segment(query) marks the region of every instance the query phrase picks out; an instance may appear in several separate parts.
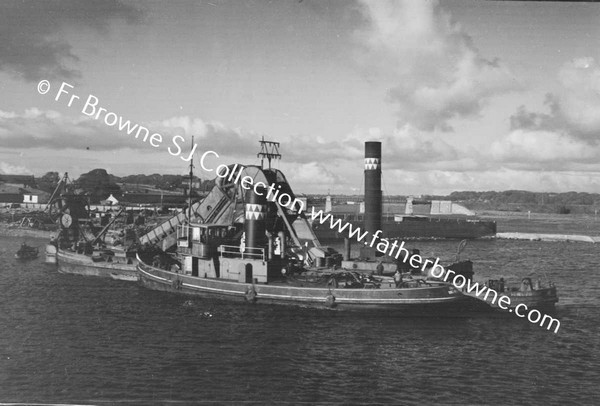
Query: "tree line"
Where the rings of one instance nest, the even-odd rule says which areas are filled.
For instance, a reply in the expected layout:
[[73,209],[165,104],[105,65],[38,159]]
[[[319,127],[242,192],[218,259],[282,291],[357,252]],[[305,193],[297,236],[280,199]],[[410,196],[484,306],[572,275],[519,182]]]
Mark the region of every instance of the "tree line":
[[[118,198],[123,196],[125,190],[141,187],[167,191],[174,191],[187,190],[189,183],[189,176],[183,175],[166,175],[156,174],[146,175],[140,174],[121,177],[110,174],[104,169],[96,169],[83,174],[76,179],[71,179],[75,188],[90,195],[90,202],[96,203],[112,195]],[[48,172],[41,177],[36,179],[37,188],[51,194],[55,189],[62,177],[58,172]],[[214,181],[204,181],[196,177],[193,178],[197,192],[203,192],[212,188]]]

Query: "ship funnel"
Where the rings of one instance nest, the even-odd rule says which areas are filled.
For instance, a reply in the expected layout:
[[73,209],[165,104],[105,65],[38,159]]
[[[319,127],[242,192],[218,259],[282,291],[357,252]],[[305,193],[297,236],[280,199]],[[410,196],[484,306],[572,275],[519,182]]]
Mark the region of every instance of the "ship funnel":
[[251,191],[248,193],[249,197],[248,201],[245,206],[245,217],[244,228],[246,241],[245,244],[247,247],[262,248],[266,245],[267,237],[265,233],[266,227],[266,188],[257,187],[255,187],[256,191]]
[[[370,235],[374,235],[381,229],[382,221],[382,201],[381,178],[381,142],[370,141],[365,143],[365,161],[364,176],[365,191],[364,202],[364,229]],[[366,258],[374,258],[376,255],[376,250],[372,247],[361,247],[361,257]]]
[[364,224],[365,230],[372,234],[381,229],[382,219],[382,202],[381,179],[381,142],[371,142],[365,142],[365,167],[364,172],[365,194],[365,205]]

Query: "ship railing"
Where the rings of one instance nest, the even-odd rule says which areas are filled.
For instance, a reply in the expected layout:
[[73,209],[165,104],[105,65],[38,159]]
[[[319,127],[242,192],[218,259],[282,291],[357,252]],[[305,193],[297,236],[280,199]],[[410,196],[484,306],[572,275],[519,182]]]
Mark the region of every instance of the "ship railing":
[[235,257],[243,259],[259,259],[265,262],[266,258],[265,253],[265,248],[246,247],[242,250],[239,246],[221,245],[219,248],[220,256]]

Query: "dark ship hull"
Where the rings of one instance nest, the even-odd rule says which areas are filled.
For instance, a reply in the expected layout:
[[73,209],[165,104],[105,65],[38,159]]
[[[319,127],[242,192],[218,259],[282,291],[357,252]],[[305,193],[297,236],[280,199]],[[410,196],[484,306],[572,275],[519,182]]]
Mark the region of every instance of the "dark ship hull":
[[[271,281],[267,284],[189,275],[162,269],[147,264],[138,257],[138,271],[141,284],[146,288],[181,294],[235,301],[274,305],[283,305],[327,309],[339,311],[385,311],[387,315],[408,316],[419,316],[462,315],[464,311],[472,306],[472,301],[449,285],[425,286],[418,288],[396,288],[391,285],[375,289],[334,287],[326,284],[311,286],[290,285],[290,281]],[[220,261],[230,266],[236,261],[246,265],[255,261],[228,258]],[[254,265],[260,266],[260,261]]]
[[[462,217],[457,218],[447,217],[403,216],[401,221],[396,221],[393,219],[383,219],[382,224],[383,235],[387,238],[410,239],[434,239],[438,238],[457,239],[471,239],[494,236],[496,233],[496,222],[483,220],[473,220]],[[320,241],[341,241],[345,236],[334,229],[330,228],[329,221],[321,225],[317,222],[313,224],[313,229]],[[356,227],[362,227],[361,221],[356,220],[354,221],[350,220],[349,223]]]

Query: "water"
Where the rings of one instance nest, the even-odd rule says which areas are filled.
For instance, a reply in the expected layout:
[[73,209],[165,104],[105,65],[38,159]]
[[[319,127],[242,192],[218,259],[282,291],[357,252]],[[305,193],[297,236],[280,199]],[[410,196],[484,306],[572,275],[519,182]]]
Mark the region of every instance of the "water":
[[[24,402],[106,404],[120,401],[132,404],[165,403],[298,404],[302,403],[367,404],[599,404],[598,384],[600,380],[600,272],[597,268],[597,246],[591,244],[511,241],[480,241],[469,243],[462,256],[474,260],[478,277],[505,277],[517,281],[535,271],[547,275],[559,288],[560,301],[557,313],[562,325],[557,334],[511,315],[437,319],[368,317],[286,307],[267,307],[192,298],[147,290],[132,282],[59,274],[41,259],[31,262],[18,262],[13,256],[22,240],[0,237],[0,402]],[[420,248],[422,254],[453,256],[457,241],[409,243]],[[46,241],[29,239],[28,243],[41,245]]]

